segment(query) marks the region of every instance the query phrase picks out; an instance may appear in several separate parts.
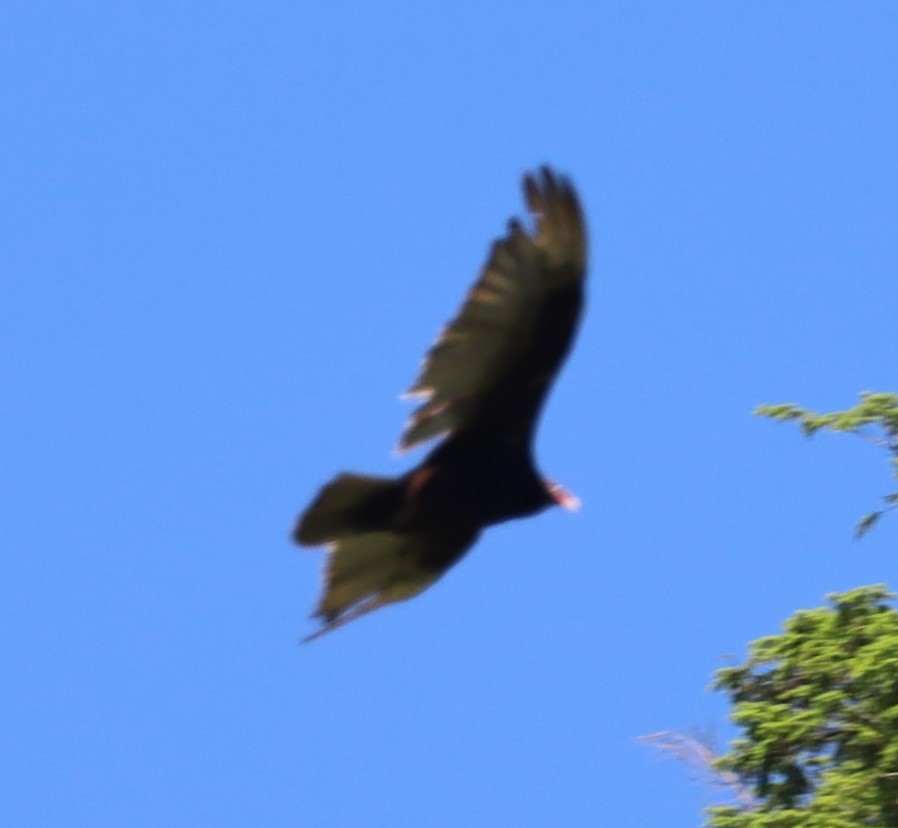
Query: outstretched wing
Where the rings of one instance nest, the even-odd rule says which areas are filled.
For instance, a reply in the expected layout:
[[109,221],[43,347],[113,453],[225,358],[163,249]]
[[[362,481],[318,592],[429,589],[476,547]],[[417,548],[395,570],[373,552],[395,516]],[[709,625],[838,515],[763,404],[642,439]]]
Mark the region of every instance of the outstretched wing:
[[409,599],[419,594],[437,581],[455,563],[460,559],[477,538],[477,531],[453,535],[412,533],[383,531],[359,534],[339,539],[329,546],[324,569],[324,591],[313,616],[322,620],[323,626],[304,640],[308,641],[317,638],[385,605]]
[[570,183],[545,166],[535,174],[524,176],[524,197],[535,226],[529,234],[516,218],[509,223],[507,235],[494,243],[486,265],[456,318],[446,326],[425,358],[420,375],[407,394],[425,400],[413,414],[399,445],[403,450],[447,432],[494,430],[510,441],[530,440],[543,400],[571,344],[582,309],[587,247],[584,219],[576,193]]

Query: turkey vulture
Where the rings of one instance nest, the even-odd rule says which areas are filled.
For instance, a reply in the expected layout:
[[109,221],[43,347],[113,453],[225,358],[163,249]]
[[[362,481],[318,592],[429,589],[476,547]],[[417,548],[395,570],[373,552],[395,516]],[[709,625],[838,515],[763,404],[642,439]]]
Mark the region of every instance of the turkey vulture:
[[456,318],[445,327],[424,360],[421,374],[407,394],[421,400],[398,444],[403,450],[440,436],[444,438],[417,467],[396,478],[343,473],[322,488],[298,521],[292,538],[303,546],[327,545],[323,594],[313,614],[323,625],[305,640],[311,640],[384,605],[413,597],[434,583],[467,552],[486,526],[540,512],[554,504],[576,509],[577,500],[535,470],[532,453],[534,431],[546,394],[570,348],[582,309],[587,252],[583,214],[575,191],[567,180],[546,167],[523,178],[524,197],[534,225],[530,232],[516,219],[510,220],[506,235],[493,244],[487,263]]

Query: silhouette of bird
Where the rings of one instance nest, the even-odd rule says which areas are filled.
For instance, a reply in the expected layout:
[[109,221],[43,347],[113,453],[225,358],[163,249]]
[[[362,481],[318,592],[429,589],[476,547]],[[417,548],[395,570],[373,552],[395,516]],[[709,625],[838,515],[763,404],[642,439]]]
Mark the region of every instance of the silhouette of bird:
[[523,178],[524,198],[534,226],[529,232],[518,219],[510,220],[506,234],[493,244],[486,264],[456,317],[440,333],[424,360],[420,375],[407,394],[420,400],[399,442],[402,450],[441,436],[441,440],[420,464],[399,477],[377,477],[344,472],[323,487],[299,519],[292,538],[300,545],[327,547],[323,593],[313,615],[323,625],[305,640],[316,638],[384,605],[413,597],[432,585],[469,550],[485,527],[537,513],[555,504],[576,509],[576,498],[538,473],[533,462],[533,435],[546,395],[572,343],[583,308],[587,252],[585,223],[577,194],[567,179],[545,167]]

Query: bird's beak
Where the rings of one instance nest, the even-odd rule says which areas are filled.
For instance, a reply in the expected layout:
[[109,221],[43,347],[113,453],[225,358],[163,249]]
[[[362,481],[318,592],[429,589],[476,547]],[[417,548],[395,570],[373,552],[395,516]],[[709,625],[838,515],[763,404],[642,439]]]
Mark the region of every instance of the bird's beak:
[[546,485],[550,495],[557,504],[567,510],[573,512],[578,510],[581,505],[580,499],[575,495],[556,482],[547,480]]

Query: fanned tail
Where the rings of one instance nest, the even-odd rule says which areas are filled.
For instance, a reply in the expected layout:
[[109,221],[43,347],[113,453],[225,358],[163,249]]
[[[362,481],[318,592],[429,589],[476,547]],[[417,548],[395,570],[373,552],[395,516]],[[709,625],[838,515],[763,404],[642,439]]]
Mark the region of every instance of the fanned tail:
[[301,515],[293,532],[293,538],[296,543],[307,546],[316,546],[354,535],[390,528],[393,517],[402,504],[403,490],[401,479],[358,475],[344,472],[322,488],[309,508]]

